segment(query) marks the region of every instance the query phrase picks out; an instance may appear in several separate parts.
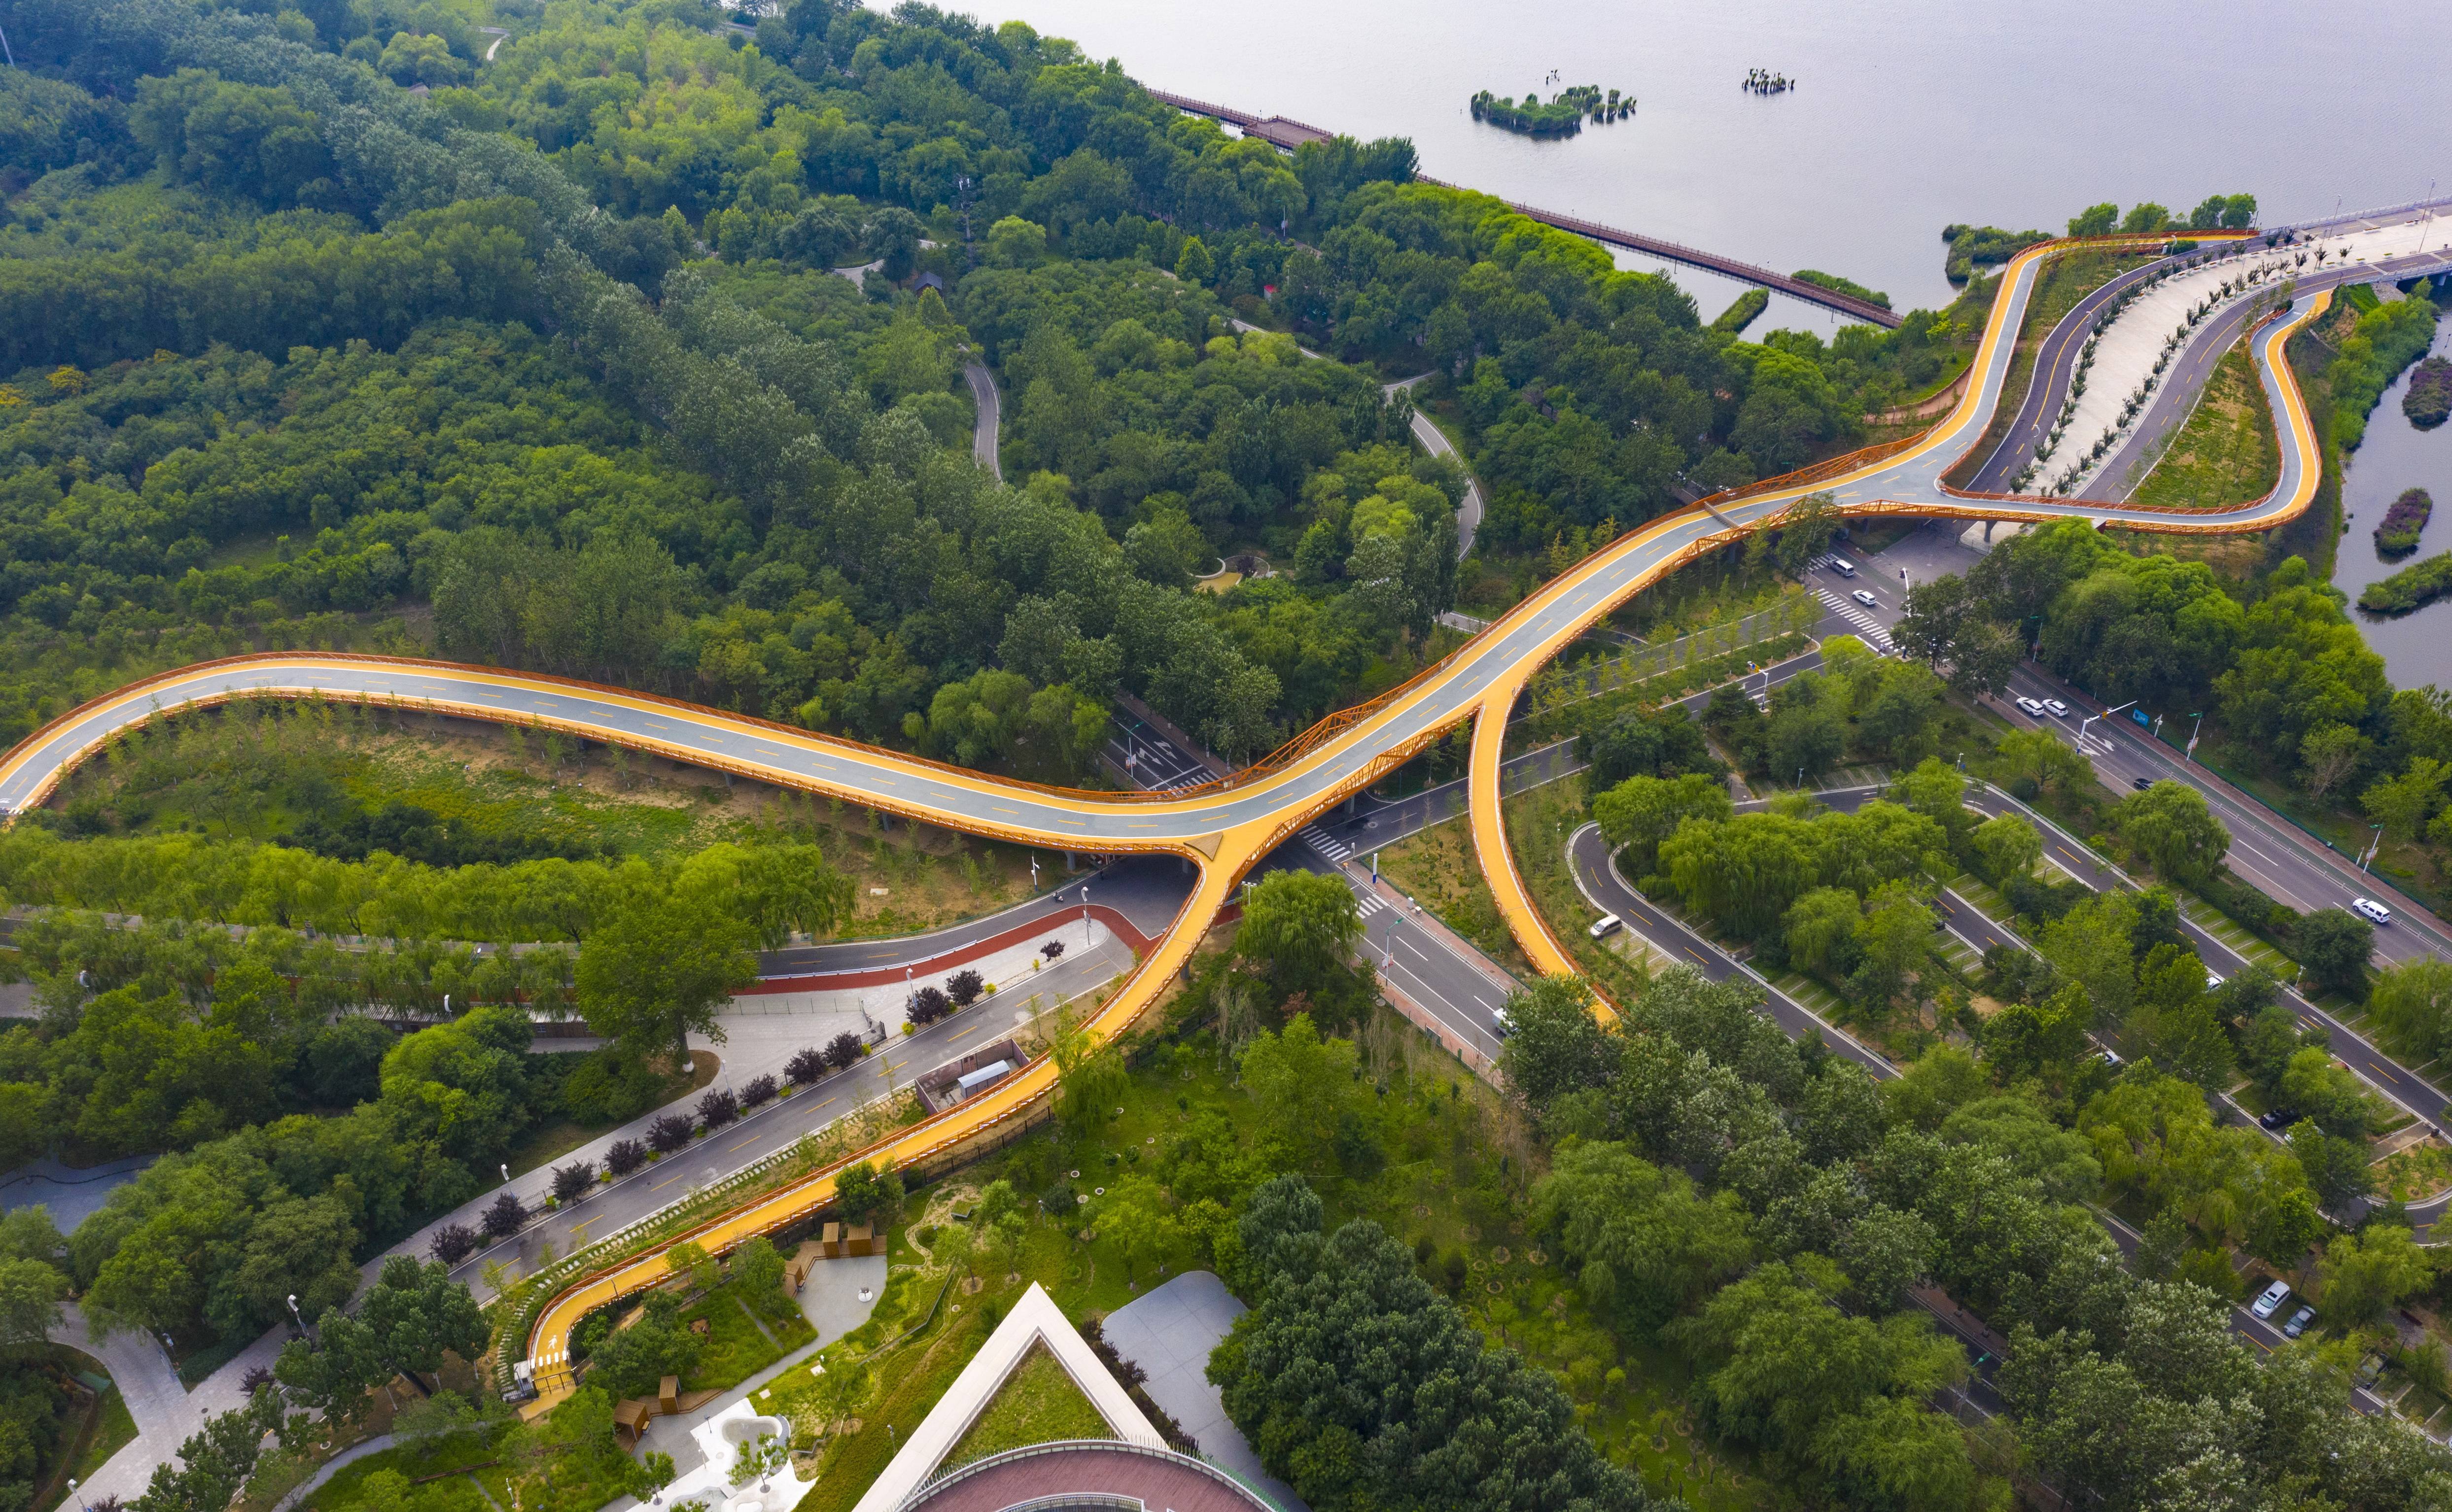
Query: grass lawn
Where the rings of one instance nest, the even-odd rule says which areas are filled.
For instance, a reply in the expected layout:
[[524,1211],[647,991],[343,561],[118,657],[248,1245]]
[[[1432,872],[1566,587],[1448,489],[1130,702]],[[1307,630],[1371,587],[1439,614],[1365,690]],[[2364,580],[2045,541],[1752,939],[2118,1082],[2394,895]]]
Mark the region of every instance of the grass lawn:
[[104,1394],[98,1405],[97,1421],[90,1438],[71,1469],[71,1476],[81,1482],[85,1481],[138,1435],[124,1396],[115,1389]]
[[1601,913],[1583,896],[1568,869],[1565,842],[1588,820],[1586,775],[1578,774],[1559,782],[1502,799],[1502,809],[1518,872],[1534,903],[1573,959],[1607,994],[1622,999],[1639,992],[1649,970],[1613,948],[1619,941],[1594,941],[1588,931]]
[[1530,973],[1531,966],[1513,939],[1479,866],[1469,825],[1460,816],[1420,832],[1378,852],[1380,873],[1385,878],[1508,971],[1521,977]]
[[2452,1186],[2452,1151],[2442,1143],[2431,1138],[2385,1159],[2377,1172],[2378,1186],[2392,1201],[2416,1202]]
[[[2279,477],[2279,456],[2269,406],[2250,366],[2244,338],[2219,361],[2195,411],[2134,496],[2138,502],[2171,507],[2216,510],[2252,501],[2269,492]],[[2167,550],[2169,538],[2157,538],[2155,547]]]
[[952,1468],[1008,1450],[1055,1441],[1114,1439],[1116,1434],[1064,1367],[1043,1345],[1037,1345],[999,1390],[965,1435],[947,1455],[943,1467]]
[[695,1366],[683,1380],[684,1390],[727,1389],[790,1353],[815,1341],[815,1329],[796,1308],[781,1321],[755,1319],[733,1286],[725,1284],[693,1305],[682,1314],[685,1325],[703,1319],[709,1325],[704,1346]]
[[425,1512],[422,1499],[429,1492],[449,1499],[450,1508],[483,1509],[484,1503],[470,1482],[448,1474],[495,1459],[502,1433],[508,1424],[507,1420],[461,1432],[442,1434],[422,1443],[392,1446],[346,1464],[299,1504],[303,1512],[330,1512],[362,1501],[367,1479],[388,1469],[415,1482],[437,1478],[421,1487],[421,1512]]
[[[31,1504],[35,1512],[47,1512],[69,1502],[69,1480],[83,1482],[137,1434],[122,1392],[109,1385],[80,1409],[73,1404],[61,1421],[61,1438],[28,1477],[36,1499]],[[109,1376],[100,1360],[62,1345],[41,1344],[29,1347],[20,1358],[30,1369],[40,1361],[64,1372]]]
[[174,1366],[183,1384],[191,1390],[223,1365],[234,1359],[254,1340],[251,1336],[227,1339],[197,1336],[193,1339],[179,1339],[172,1354]]
[[[453,718],[338,707],[311,714],[285,707],[277,718],[198,714],[168,722],[138,748],[159,759],[90,764],[69,776],[62,803],[93,800],[131,835],[196,826],[208,835],[266,839],[331,800],[325,787],[336,787],[350,805],[371,812],[390,803],[412,804],[466,832],[599,847],[617,855],[662,856],[781,829],[816,842],[855,885],[853,913],[839,933],[853,937],[918,932],[991,912],[1028,895],[1033,852],[1023,847],[982,841],[932,825],[886,821],[864,807],[742,780],[727,785],[710,773],[603,747]],[[312,795],[301,786],[300,773],[324,779]],[[1041,852],[1042,869],[1058,854]]]

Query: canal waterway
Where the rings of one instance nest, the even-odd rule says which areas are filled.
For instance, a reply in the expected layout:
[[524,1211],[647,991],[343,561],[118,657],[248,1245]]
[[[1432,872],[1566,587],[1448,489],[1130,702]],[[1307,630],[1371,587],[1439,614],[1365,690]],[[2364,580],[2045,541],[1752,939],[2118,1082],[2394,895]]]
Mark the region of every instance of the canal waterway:
[[[2406,370],[2387,390],[2369,420],[2362,446],[2350,456],[2343,477],[2343,506],[2349,519],[2340,544],[2333,582],[2355,601],[2363,587],[2428,556],[2452,551],[2452,423],[2422,431],[2410,422],[2401,406],[2411,374]],[[2398,687],[2429,684],[2452,688],[2452,599],[2442,599],[2403,617],[2384,618],[2353,611],[2370,646],[2384,658],[2391,681]],[[2393,499],[2410,487],[2425,488],[2436,505],[2414,554],[2386,562],[2379,558],[2372,535]],[[2440,323],[2433,354],[2452,357],[2452,321]]]

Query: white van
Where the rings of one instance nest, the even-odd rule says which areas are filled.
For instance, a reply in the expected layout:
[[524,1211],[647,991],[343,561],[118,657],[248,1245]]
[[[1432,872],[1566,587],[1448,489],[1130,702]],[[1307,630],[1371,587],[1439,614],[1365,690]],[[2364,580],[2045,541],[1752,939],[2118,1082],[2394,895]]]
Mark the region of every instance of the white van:
[[1598,940],[1613,933],[1622,927],[1622,920],[1613,914],[1605,914],[1590,927],[1589,933],[1593,939]]
[[2259,1319],[2269,1319],[2288,1297],[2291,1289],[2286,1282],[2276,1279],[2258,1297],[2251,1306],[2252,1314]]
[[1856,575],[1856,569],[1853,563],[1844,558],[1834,556],[1829,559],[1829,565],[1832,571],[1844,578],[1853,579]]

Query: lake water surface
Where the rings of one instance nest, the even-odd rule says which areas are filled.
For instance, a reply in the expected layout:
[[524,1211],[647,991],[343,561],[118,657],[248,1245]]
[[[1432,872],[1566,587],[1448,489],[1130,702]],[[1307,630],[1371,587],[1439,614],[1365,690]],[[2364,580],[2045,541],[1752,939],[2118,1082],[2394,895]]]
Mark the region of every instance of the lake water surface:
[[[1459,185],[1686,243],[1788,272],[1814,266],[1888,292],[1898,309],[1947,304],[1940,228],[1955,221],[2056,230],[2089,203],[2156,201],[2183,211],[2212,192],[2255,192],[2267,224],[2422,198],[2438,173],[2452,183],[2440,145],[2452,119],[2437,49],[2415,41],[2409,8],[2359,0],[2319,6],[2258,0],[2086,0],[2047,7],[1889,0],[1877,6],[1573,0],[1498,4],[1440,0],[1243,0],[1231,6],[1170,0],[948,0],[988,21],[1018,18],[1120,65],[1147,86],[1358,136],[1407,135],[1427,173]],[[1466,102],[1482,88],[1513,97],[1588,82],[1635,94],[1637,115],[1563,141],[1536,141],[1471,120]],[[1801,88],[1768,99],[1739,88],[1750,67],[1789,74]],[[1739,285],[1678,272],[1712,315]],[[1772,318],[1829,320],[1781,301]]]
[[[2436,49],[2413,42],[2409,8],[2358,0],[2318,6],[2264,0],[2083,0],[2050,8],[1896,0],[1879,6],[1818,7],[1761,0],[1671,5],[1652,0],[1566,0],[1497,5],[1442,0],[1244,0],[1231,7],[1177,0],[985,0],[959,8],[1070,38],[1157,88],[1356,135],[1411,137],[1425,173],[1470,187],[1686,243],[1785,271],[1816,267],[1888,292],[1900,310],[1948,304],[1940,228],[1956,221],[2055,231],[2089,203],[2153,200],[2184,212],[2209,193],[2254,192],[2266,226],[2423,198],[2452,168],[2440,150],[2452,120]],[[2336,580],[2353,596],[2375,573],[2370,530],[2391,496],[2426,485],[2441,506],[2421,551],[2452,549],[2452,426],[2422,437],[2400,416],[2398,385],[2380,407],[2347,479],[2347,507],[2357,514]],[[1588,82],[1635,95],[1638,114],[1563,141],[1536,141],[1471,120],[1466,102],[1482,88],[1515,98]],[[2399,685],[2452,680],[2452,600],[2397,622],[2366,626]],[[1710,318],[1744,286],[1696,270],[1670,268]],[[1829,331],[1838,317],[1779,296],[1753,333],[1780,324]],[[1766,99],[1739,88],[1757,66],[1799,81],[1796,90]]]
[[[2425,557],[2452,550],[2452,423],[2422,432],[2410,422],[2400,406],[2411,374],[2405,371],[2389,388],[2369,419],[2363,444],[2350,458],[2343,479],[2343,505],[2350,520],[2339,548],[2333,581],[2354,600],[2366,585]],[[2395,686],[2452,685],[2452,599],[2440,601],[2399,619],[2385,619],[2354,611],[2369,644],[2383,657]],[[2414,555],[2385,562],[2376,553],[2373,533],[2392,500],[2410,487],[2425,488],[2436,504]],[[2452,321],[2440,324],[2434,354],[2452,355]]]

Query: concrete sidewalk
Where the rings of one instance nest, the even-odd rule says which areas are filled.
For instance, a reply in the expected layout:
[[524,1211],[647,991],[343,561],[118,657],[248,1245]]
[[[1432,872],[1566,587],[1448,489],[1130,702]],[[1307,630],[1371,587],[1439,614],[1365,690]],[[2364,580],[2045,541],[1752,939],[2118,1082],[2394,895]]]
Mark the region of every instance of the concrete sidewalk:
[[62,1323],[48,1331],[49,1341],[74,1348],[100,1360],[127,1404],[139,1437],[79,1487],[88,1503],[109,1494],[130,1501],[143,1490],[152,1464],[171,1461],[182,1442],[202,1428],[205,1416],[184,1386],[159,1339],[141,1331],[119,1332],[98,1340],[76,1304],[64,1304]]

